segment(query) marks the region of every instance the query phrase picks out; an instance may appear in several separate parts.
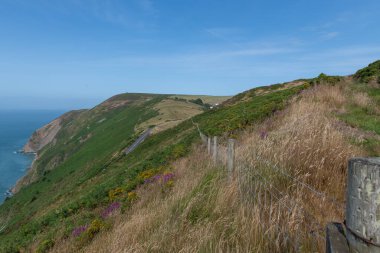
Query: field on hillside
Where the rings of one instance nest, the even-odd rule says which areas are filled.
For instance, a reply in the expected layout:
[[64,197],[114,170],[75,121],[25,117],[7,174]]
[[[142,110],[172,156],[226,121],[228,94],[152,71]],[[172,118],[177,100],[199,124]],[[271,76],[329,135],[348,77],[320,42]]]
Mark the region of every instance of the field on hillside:
[[154,126],[153,133],[157,133],[173,127],[177,125],[183,121],[201,113],[204,112],[204,108],[200,105],[186,101],[177,100],[173,99],[165,99],[160,102],[156,104],[153,108],[158,114],[158,115],[140,124],[136,128],[139,133],[142,129],[146,129],[151,126]]
[[203,103],[212,105],[219,104],[220,104],[227,100],[231,98],[233,96],[216,96],[198,95],[172,95],[171,98],[175,98],[189,100],[187,101],[193,100],[200,99],[204,102]]

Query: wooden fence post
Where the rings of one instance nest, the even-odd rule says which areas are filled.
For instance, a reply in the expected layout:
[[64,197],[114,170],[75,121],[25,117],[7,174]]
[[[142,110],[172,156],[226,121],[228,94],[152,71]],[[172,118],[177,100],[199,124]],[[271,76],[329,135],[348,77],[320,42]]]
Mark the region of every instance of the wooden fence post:
[[211,137],[208,137],[207,140],[207,151],[210,156],[211,153]]
[[218,157],[218,152],[217,148],[218,148],[217,140],[217,136],[214,136],[213,139],[213,160],[216,165]]
[[349,160],[347,194],[346,215],[347,238],[349,246],[351,252],[369,253],[380,252],[380,158],[354,158]]
[[326,253],[350,253],[346,237],[345,236],[343,224],[339,223],[329,223],[326,228]]
[[234,171],[235,153],[235,140],[233,139],[229,139],[228,141],[227,158],[227,163],[228,173],[230,180],[233,178]]

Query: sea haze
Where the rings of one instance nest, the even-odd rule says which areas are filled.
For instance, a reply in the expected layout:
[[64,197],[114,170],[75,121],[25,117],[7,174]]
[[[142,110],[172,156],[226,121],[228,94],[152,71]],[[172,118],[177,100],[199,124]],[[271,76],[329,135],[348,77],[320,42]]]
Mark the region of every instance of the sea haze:
[[51,111],[33,110],[23,111],[19,110],[15,111],[0,111],[0,204],[5,200],[5,192],[15,184],[18,179],[22,177],[30,166],[34,156],[32,155],[27,155],[16,152],[21,150],[24,145],[35,130],[48,123],[62,114],[62,111]]

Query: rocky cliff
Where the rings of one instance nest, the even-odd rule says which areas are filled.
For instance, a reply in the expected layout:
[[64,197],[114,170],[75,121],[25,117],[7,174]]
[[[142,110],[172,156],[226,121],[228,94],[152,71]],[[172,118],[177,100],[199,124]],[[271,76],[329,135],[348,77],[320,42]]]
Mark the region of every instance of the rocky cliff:
[[39,129],[35,131],[29,140],[25,145],[23,148],[23,152],[28,153],[36,153],[48,144],[52,142],[57,134],[61,128],[62,117],[61,119],[61,117],[54,120],[48,124]]

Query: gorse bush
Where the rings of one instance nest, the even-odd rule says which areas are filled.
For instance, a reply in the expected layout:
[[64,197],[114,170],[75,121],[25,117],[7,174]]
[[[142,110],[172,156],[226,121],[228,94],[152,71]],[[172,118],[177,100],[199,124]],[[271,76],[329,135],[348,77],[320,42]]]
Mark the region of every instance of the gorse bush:
[[378,82],[380,85],[380,60],[378,61],[377,61],[368,65],[369,66],[360,70],[355,73],[354,78],[361,82],[367,83],[373,80]]
[[132,191],[131,193],[130,191],[127,195],[127,200],[131,203],[135,202],[138,198],[138,196],[136,192]]
[[316,84],[327,84],[334,85],[341,81],[342,81],[343,78],[339,76],[329,76],[323,73],[321,73],[317,78],[313,79],[313,82]]
[[82,244],[83,245],[88,243],[100,232],[105,229],[109,227],[104,221],[98,218],[96,219],[94,219],[86,229],[80,236],[78,239],[81,245]]
[[123,196],[125,192],[125,191],[122,187],[118,187],[114,189],[111,189],[108,194],[109,199],[111,202],[121,198],[123,198]]

